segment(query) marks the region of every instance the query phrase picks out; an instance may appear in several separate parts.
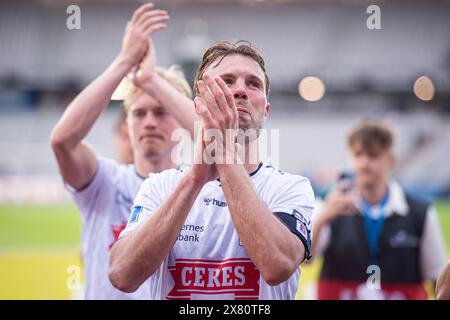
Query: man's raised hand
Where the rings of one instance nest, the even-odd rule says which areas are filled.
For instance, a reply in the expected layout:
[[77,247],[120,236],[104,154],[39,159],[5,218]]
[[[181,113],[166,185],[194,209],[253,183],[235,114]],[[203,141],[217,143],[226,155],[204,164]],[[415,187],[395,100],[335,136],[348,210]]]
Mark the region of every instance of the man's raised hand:
[[[198,81],[199,95],[195,100],[196,112],[201,117],[205,131],[204,135],[208,142],[207,149],[212,150],[211,155],[214,159],[216,164],[229,164],[238,162],[237,153],[236,138],[238,127],[238,115],[233,95],[231,91],[221,77],[217,76],[213,78],[209,75],[205,74],[202,80]],[[213,144],[213,148],[208,147]]]
[[166,21],[170,18],[165,10],[152,10],[154,6],[152,3],[146,3],[137,9],[134,13],[132,19],[128,22],[126,27],[122,45],[122,49],[119,55],[128,66],[130,70],[134,69],[141,63],[149,49],[149,42],[153,33],[166,28]]

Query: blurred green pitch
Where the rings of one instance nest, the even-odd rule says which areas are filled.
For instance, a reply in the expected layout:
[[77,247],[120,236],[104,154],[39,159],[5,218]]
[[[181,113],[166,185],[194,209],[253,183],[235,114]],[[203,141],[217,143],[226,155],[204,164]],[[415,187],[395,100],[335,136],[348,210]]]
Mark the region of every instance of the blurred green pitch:
[[[56,206],[0,205],[0,299],[70,299],[74,297],[67,284],[69,278],[68,267],[72,265],[82,268],[80,239],[81,235],[81,220],[77,208],[72,204]],[[300,282],[300,289],[297,293],[296,299],[301,299],[307,296],[319,274],[320,261],[316,261],[311,265],[302,266],[302,274]],[[439,214],[442,229],[450,255],[450,202],[441,202],[436,204]]]

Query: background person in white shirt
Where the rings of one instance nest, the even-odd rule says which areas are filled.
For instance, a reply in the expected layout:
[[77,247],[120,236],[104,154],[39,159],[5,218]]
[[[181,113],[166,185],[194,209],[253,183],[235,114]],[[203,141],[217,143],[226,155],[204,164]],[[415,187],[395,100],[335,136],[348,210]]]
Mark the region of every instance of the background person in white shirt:
[[[81,92],[68,107],[52,132],[51,143],[61,174],[68,189],[72,194],[83,218],[82,247],[85,276],[85,299],[143,299],[148,297],[148,291],[144,287],[132,294],[126,294],[115,289],[110,283],[108,277],[109,250],[125,226],[133,200],[141,184],[150,172],[158,172],[175,166],[171,158],[171,152],[175,142],[171,140],[171,133],[180,126],[192,131],[195,114],[191,97],[191,91],[184,77],[170,70],[157,69],[155,55],[151,37],[154,32],[164,29],[169,18],[167,12],[160,10],[153,10],[153,4],[144,4],[134,12],[132,19],[128,22],[123,39],[122,50],[107,69]],[[96,155],[95,151],[83,140],[109,102],[113,93],[121,81],[130,72],[136,73],[133,86],[124,102],[130,139],[133,151],[134,163],[127,165]]]
[[[196,111],[202,117],[203,127],[196,140],[196,162],[188,170],[167,170],[159,174],[152,174],[143,184],[135,200],[129,223],[111,252],[110,279],[114,286],[126,292],[132,292],[148,279],[152,299],[294,299],[300,274],[299,265],[309,256],[310,242],[310,220],[314,202],[314,194],[307,178],[286,173],[258,160],[257,149],[250,149],[249,145],[255,142],[258,134],[268,116],[270,105],[268,101],[269,82],[265,70],[264,60],[258,50],[247,42],[219,42],[206,50],[196,78]],[[215,152],[212,164],[207,164],[202,157],[205,149],[211,146],[205,138],[211,128],[221,133],[224,138],[231,131],[231,140],[215,140]],[[241,141],[237,136],[238,129],[245,134],[254,132]],[[223,159],[235,159],[231,164],[224,164]]]

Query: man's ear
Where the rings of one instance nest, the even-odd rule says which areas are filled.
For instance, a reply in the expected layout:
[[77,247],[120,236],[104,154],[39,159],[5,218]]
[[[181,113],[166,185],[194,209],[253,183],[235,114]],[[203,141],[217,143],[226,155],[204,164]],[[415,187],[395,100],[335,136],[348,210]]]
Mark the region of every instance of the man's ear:
[[267,103],[265,107],[265,109],[264,118],[267,119],[267,117],[268,117],[271,106],[270,103]]

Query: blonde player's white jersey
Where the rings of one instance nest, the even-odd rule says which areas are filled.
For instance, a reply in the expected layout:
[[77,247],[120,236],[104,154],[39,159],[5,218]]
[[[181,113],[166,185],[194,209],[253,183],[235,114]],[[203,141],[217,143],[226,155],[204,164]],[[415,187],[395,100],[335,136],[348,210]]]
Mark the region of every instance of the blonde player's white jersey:
[[85,299],[148,299],[149,295],[145,284],[132,294],[122,292],[114,288],[108,279],[109,259],[110,249],[127,223],[132,202],[145,178],[137,174],[134,165],[128,165],[120,164],[111,159],[98,157],[97,171],[93,179],[86,188],[80,191],[75,190],[66,184],[67,188],[71,193],[82,215],[83,224],[82,237],[82,248],[85,279]]
[[[296,293],[301,270],[296,270],[288,280],[276,286],[269,286],[259,273],[240,241],[239,236],[233,224],[224,194],[220,185],[220,181],[216,180],[205,184],[190,211],[174,246],[164,260],[161,266],[148,280],[151,299],[294,299]],[[305,177],[285,173],[263,162],[250,177],[260,198],[272,212],[285,214],[295,218],[294,226],[305,241],[310,242],[310,222],[314,204],[314,195],[309,181]],[[189,169],[180,170],[170,169],[157,174],[151,174],[144,182],[135,200],[127,227],[119,237],[123,237],[132,232],[155,212],[176,187],[182,177]]]

